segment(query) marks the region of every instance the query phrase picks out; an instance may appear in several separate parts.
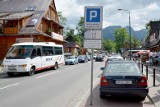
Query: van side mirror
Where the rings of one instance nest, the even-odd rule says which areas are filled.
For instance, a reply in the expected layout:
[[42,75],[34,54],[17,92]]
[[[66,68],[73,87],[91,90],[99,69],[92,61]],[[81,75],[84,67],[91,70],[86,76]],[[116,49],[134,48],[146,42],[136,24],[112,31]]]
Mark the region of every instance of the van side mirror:
[[101,67],[100,70],[104,70],[104,67]]

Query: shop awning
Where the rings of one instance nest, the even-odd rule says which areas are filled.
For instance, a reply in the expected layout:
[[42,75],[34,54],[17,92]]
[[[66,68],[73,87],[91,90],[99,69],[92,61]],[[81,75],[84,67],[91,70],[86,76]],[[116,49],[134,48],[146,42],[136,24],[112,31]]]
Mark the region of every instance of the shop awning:
[[14,13],[0,18],[2,20],[12,20],[24,18],[24,17],[32,15],[34,12],[22,12],[20,13]]

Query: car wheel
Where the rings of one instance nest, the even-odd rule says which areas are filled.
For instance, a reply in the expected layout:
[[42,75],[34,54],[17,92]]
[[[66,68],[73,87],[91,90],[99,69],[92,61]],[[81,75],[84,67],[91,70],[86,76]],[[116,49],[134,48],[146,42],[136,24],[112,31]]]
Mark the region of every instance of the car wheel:
[[144,101],[146,97],[138,97],[137,101],[140,102]]
[[58,63],[56,62],[54,66],[54,70],[58,69]]
[[34,75],[35,71],[35,67],[31,67],[30,71],[28,72],[28,76],[30,76]]
[[7,73],[9,77],[13,77],[14,75],[14,73],[9,72]]

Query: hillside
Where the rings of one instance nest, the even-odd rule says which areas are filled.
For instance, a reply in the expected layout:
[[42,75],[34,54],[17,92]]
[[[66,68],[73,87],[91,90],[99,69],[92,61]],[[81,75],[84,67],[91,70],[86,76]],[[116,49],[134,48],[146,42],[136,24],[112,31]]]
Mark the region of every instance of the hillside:
[[[111,39],[109,40],[114,40],[114,32],[116,29],[123,28],[120,26],[111,26],[104,28],[102,31],[102,36],[104,40]],[[143,30],[135,31],[132,27],[131,30],[131,35],[136,37],[138,40],[142,40],[146,35],[147,37],[147,30],[145,29],[141,29]],[[128,25],[127,27],[125,27],[128,32],[129,32],[128,28],[129,29]]]

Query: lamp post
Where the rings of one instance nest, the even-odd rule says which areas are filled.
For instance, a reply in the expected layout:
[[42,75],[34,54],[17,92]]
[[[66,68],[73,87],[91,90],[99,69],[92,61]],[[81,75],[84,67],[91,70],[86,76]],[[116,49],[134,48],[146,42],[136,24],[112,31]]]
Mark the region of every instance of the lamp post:
[[130,42],[130,49],[129,53],[130,59],[131,61],[131,28],[130,15],[130,11],[129,10],[121,9],[117,9],[120,11],[127,11],[129,14],[129,30]]

